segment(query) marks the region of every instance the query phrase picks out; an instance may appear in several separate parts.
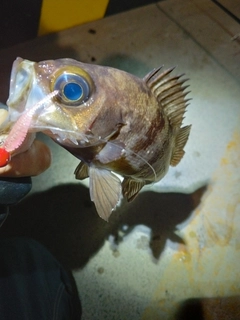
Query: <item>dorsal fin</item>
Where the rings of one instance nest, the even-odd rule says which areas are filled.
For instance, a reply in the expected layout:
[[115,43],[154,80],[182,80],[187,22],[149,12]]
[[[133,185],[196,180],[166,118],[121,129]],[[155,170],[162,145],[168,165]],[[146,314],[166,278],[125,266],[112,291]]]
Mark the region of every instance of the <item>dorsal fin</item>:
[[187,101],[190,99],[185,99],[185,96],[190,92],[185,92],[185,89],[189,86],[182,86],[188,79],[180,79],[183,75],[172,76],[171,73],[175,68],[171,68],[161,72],[162,67],[159,68],[155,69],[148,74],[143,79],[149,88],[153,93],[170,122],[173,127],[181,127],[187,105]]
[[175,145],[173,150],[171,159],[170,163],[172,166],[176,166],[180,161],[185,153],[183,149],[188,139],[189,133],[190,133],[191,125],[190,125],[180,128],[175,139]]

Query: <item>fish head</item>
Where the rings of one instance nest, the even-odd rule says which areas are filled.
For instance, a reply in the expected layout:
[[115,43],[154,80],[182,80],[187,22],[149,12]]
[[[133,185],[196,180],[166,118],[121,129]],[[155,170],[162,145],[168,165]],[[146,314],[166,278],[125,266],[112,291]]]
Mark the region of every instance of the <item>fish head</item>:
[[[108,76],[106,68],[83,63],[70,59],[49,60],[40,62],[34,62],[27,60],[17,58],[13,65],[11,76],[9,98],[7,102],[9,109],[10,121],[15,122],[23,112],[29,111],[31,108],[53,92],[57,90],[57,95],[37,110],[31,122],[31,128],[28,130],[44,132],[60,144],[66,147],[83,147],[100,143],[105,142],[108,137],[118,130],[121,119],[121,115],[119,109],[115,112],[113,108],[115,101],[115,94],[111,95],[112,83]],[[105,120],[102,126],[101,119]],[[95,120],[100,119],[100,124]]]

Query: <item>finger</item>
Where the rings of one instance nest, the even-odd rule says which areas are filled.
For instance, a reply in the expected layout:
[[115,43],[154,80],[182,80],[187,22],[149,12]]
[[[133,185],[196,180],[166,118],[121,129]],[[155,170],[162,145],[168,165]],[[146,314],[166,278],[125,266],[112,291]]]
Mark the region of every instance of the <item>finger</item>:
[[34,176],[38,175],[44,171],[50,166],[51,162],[51,153],[49,148],[43,143],[41,141],[35,140],[32,145],[27,151],[17,155],[12,158],[8,165],[4,167],[0,168],[0,176],[7,177],[17,177],[30,176]]
[[7,107],[1,103],[0,104],[0,126],[4,125],[6,122],[8,118],[8,114]]

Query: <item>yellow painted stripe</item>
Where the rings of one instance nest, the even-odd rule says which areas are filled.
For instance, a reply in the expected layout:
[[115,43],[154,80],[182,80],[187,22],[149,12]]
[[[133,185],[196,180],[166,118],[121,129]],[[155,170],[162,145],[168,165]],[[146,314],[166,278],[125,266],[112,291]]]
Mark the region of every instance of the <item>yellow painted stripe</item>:
[[62,30],[81,24],[102,18],[104,16],[109,0],[47,0],[43,0],[42,3],[41,14],[39,26],[38,35],[43,35],[48,33],[55,32]]

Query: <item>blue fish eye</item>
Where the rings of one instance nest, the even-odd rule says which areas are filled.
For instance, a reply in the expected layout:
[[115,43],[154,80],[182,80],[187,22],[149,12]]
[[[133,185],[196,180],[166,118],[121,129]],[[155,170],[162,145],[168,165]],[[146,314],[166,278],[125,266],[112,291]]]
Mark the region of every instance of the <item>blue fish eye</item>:
[[59,90],[59,93],[58,98],[61,102],[62,103],[68,106],[78,106],[82,104],[88,100],[90,96],[91,91],[90,93],[91,88],[90,85],[86,79],[82,76],[78,74],[63,72],[55,81],[53,90]]
[[82,97],[83,93],[83,88],[78,84],[73,82],[69,82],[71,83],[68,83],[64,86],[63,91],[64,95],[68,100],[73,101],[79,100]]

